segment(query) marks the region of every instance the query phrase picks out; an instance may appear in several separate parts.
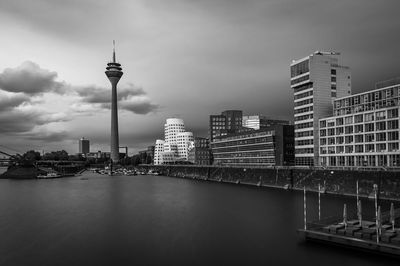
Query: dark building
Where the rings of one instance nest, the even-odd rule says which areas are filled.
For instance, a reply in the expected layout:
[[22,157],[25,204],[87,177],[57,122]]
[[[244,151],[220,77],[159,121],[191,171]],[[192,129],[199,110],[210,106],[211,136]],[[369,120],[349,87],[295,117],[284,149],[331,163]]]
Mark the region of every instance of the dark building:
[[79,153],[82,154],[86,155],[87,154],[90,152],[90,144],[89,140],[88,140],[83,137],[79,140]]
[[217,137],[211,145],[214,163],[216,165],[243,165],[266,166],[294,165],[294,125],[275,125],[258,130],[250,129],[242,130],[242,132],[225,136]]
[[[152,146],[148,146],[147,149],[147,161],[149,164],[153,164],[154,163],[154,159],[155,147],[153,144]],[[150,156],[150,160],[149,158]]]
[[199,165],[210,165],[211,163],[211,152],[209,144],[209,140],[206,138],[199,137],[195,137],[194,140],[193,146],[189,148],[189,152],[188,161],[194,164]]
[[218,115],[210,115],[209,130],[210,142],[214,141],[215,137],[225,136],[236,133],[238,129],[242,127],[242,111],[238,110],[227,110]]

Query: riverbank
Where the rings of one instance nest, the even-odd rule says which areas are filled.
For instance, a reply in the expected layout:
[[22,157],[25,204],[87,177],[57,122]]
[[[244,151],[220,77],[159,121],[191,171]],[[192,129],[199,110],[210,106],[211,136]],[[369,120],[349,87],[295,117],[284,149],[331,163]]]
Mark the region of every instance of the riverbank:
[[145,171],[154,170],[165,176],[192,179],[197,179],[211,181],[234,184],[264,187],[270,187],[282,189],[303,190],[305,186],[308,191],[318,191],[320,185],[326,194],[330,194],[348,196],[356,196],[356,186],[357,180],[359,185],[359,196],[366,198],[371,196],[373,192],[373,185],[378,184],[380,198],[384,199],[400,201],[400,183],[399,172],[383,171],[345,170],[302,169],[293,167],[281,168],[251,168],[203,166],[173,165],[164,166],[143,165],[139,166]]

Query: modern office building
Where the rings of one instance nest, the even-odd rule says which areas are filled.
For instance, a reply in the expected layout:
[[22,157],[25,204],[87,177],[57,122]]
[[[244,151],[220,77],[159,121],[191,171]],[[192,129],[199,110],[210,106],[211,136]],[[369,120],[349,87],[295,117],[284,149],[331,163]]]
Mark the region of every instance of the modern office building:
[[317,51],[309,56],[292,62],[290,66],[291,70],[291,85],[294,95],[294,113],[295,135],[295,164],[309,166],[318,165],[319,156],[318,133],[318,125],[319,119],[332,115],[332,101],[339,98],[351,95],[351,73],[349,67],[340,65],[338,57],[339,53],[323,52]]
[[274,125],[280,125],[278,124],[284,125],[288,125],[290,121],[284,120],[278,120],[269,118],[265,116],[257,115],[253,115],[251,116],[243,116],[242,119],[242,126],[247,128],[251,128],[257,130],[258,130],[262,128],[267,127]]
[[188,161],[188,149],[191,144],[189,143],[193,142],[193,132],[186,132],[184,126],[184,122],[182,119],[174,118],[168,118],[164,126],[164,130],[165,140],[157,140],[156,143],[154,153],[154,164],[157,165],[167,163],[172,163],[176,161]]
[[83,136],[79,141],[79,153],[82,154],[86,155],[86,154],[90,153],[90,142],[89,140],[84,138]]
[[288,165],[294,165],[294,127],[291,125],[275,125],[268,128],[257,130],[249,130],[245,132],[238,133],[227,136],[216,138],[214,142],[211,143],[211,147],[214,161],[213,164],[218,165],[240,165],[265,166]]
[[199,137],[195,137],[194,140],[194,144],[193,146],[189,148],[189,156],[188,161],[189,161],[194,164],[199,165],[210,165],[211,163],[211,152],[209,144],[209,140],[206,138]]
[[242,127],[242,111],[238,110],[227,110],[218,115],[210,115],[209,126],[209,134],[211,143],[216,137],[225,136],[235,133]]
[[320,154],[320,165],[325,166],[373,167],[379,166],[388,167],[400,167],[399,132],[400,79],[396,79],[391,82],[385,82],[377,85],[375,90],[370,91],[336,99],[333,104],[333,116],[325,118],[319,120],[320,127],[319,132]]

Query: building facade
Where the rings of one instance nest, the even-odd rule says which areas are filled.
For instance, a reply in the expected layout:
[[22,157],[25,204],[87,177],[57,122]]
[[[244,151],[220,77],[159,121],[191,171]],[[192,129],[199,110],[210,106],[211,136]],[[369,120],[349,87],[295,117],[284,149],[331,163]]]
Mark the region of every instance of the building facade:
[[209,144],[209,140],[206,138],[199,137],[195,137],[194,140],[194,144],[193,146],[189,148],[189,157],[188,161],[189,161],[194,164],[199,165],[210,165],[212,157],[211,156],[211,152]]
[[242,111],[238,110],[227,110],[218,115],[210,115],[209,126],[209,138],[211,143],[216,137],[224,136],[235,133],[242,127]]
[[294,165],[294,127],[290,125],[276,125],[269,128],[258,130],[253,130],[232,135],[218,138],[213,142],[211,144],[213,159],[215,165],[240,165],[265,166],[288,165]]
[[82,154],[86,155],[86,154],[90,153],[90,142],[89,140],[84,138],[83,136],[79,141],[79,153]]
[[320,127],[319,132],[320,154],[322,166],[376,167],[378,166],[387,167],[400,167],[399,132],[399,116],[400,80],[397,80],[393,85],[354,95],[337,99],[334,101],[333,106],[334,115],[330,117],[324,118],[319,120]]
[[319,164],[318,127],[319,119],[325,117],[332,115],[332,102],[334,99],[351,95],[351,73],[349,67],[340,65],[337,57],[338,53],[329,53],[317,51],[311,55],[299,60],[295,60],[290,64],[291,76],[291,85],[294,95],[294,113],[295,135],[295,164],[311,166]]

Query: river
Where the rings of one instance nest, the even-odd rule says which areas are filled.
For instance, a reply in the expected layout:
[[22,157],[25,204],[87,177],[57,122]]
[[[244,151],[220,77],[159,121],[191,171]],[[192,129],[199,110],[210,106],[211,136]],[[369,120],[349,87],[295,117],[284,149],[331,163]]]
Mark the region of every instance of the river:
[[[398,265],[398,260],[353,250],[303,241],[295,231],[303,225],[303,194],[299,192],[260,188],[157,176],[120,176],[110,177],[86,172],[82,176],[47,180],[0,180],[0,265],[169,265],[353,265]],[[348,204],[349,211],[355,213],[355,200],[351,198],[322,195],[322,216],[341,215],[344,203]],[[317,219],[317,196],[310,193],[308,197],[309,219]],[[366,199],[362,203],[365,211],[372,212],[372,202]]]

